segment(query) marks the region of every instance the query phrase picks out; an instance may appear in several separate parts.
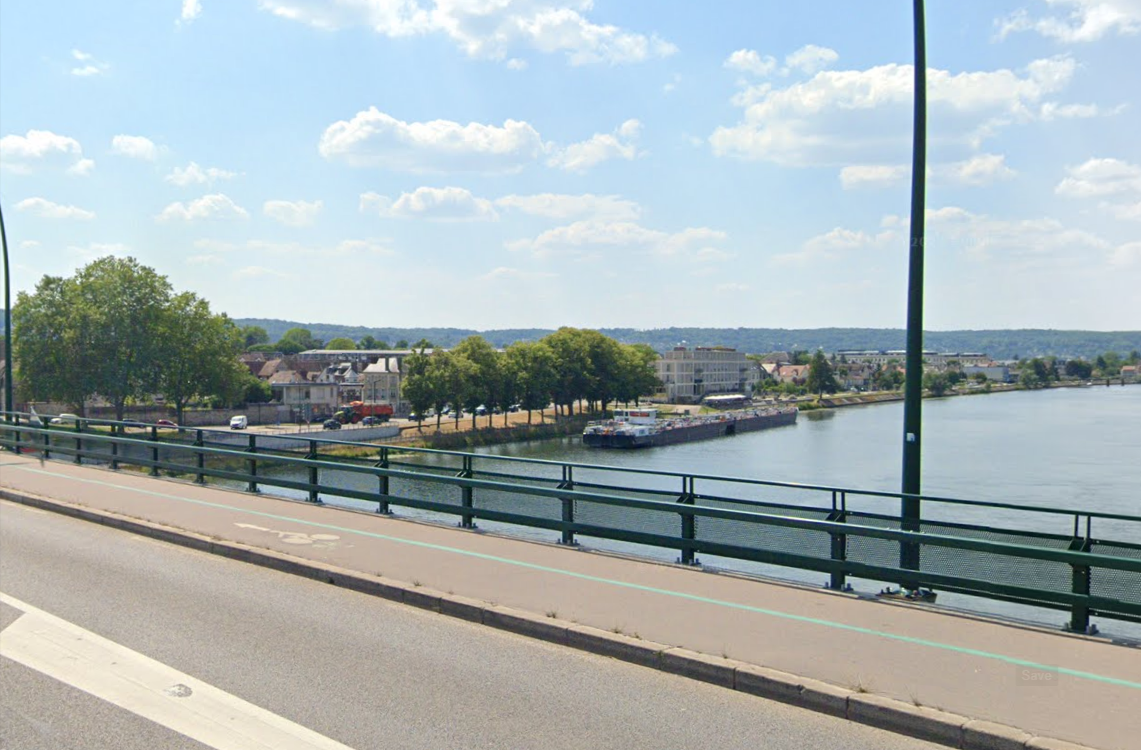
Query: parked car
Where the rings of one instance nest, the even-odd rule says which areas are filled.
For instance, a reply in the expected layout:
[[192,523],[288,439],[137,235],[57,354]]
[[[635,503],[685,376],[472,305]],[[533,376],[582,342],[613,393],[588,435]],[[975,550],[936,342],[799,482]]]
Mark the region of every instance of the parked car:
[[229,424],[231,430],[242,430],[248,428],[248,418],[244,415],[236,415],[236,416],[231,417]]
[[178,425],[174,422],[170,420],[166,419],[160,419],[155,422],[157,427],[165,429],[177,429]]
[[386,420],[381,418],[377,416],[365,416],[361,421],[362,426],[373,426],[383,424]]
[[323,429],[328,430],[337,430],[341,429],[342,425],[338,420],[330,418],[323,422]]
[[124,420],[121,424],[125,427],[136,428],[145,428],[149,426],[147,424],[137,420],[132,420],[128,420]]
[[79,418],[77,415],[68,413],[63,413],[51,419],[49,424],[56,425],[64,425],[77,423]]

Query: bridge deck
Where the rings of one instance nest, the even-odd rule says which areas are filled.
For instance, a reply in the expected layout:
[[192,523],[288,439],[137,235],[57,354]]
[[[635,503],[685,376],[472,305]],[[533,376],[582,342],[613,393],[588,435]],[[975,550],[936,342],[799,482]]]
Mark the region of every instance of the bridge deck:
[[545,620],[575,623],[709,655],[714,663],[729,660],[768,667],[846,688],[1020,728],[1030,733],[1112,750],[1134,748],[1141,731],[1141,649],[1088,637],[802,587],[726,575],[386,517],[76,465],[0,455],[0,488],[254,547],[409,584],[421,589],[529,612]]

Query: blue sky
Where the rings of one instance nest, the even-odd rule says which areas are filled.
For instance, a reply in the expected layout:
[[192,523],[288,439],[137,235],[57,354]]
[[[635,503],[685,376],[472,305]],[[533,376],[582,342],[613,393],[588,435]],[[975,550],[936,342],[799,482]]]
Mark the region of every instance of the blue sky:
[[[104,3],[11,1],[0,12],[0,199],[7,224],[14,290],[30,290],[44,274],[66,275],[103,254],[134,256],[229,315],[369,326],[540,327],[903,327],[905,323],[911,115],[911,3],[579,0],[110,0]],[[961,3],[927,2],[929,127],[925,325],[930,329],[996,328],[1135,329],[1141,326],[1141,111],[1141,0],[1027,0]]]

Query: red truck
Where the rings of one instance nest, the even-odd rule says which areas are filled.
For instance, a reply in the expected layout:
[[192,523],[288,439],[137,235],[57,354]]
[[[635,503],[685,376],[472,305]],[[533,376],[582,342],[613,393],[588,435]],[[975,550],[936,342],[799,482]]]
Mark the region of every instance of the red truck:
[[366,403],[359,401],[352,401],[335,412],[333,418],[343,424],[355,424],[366,418],[373,418],[372,421],[387,422],[393,415],[393,407],[386,403]]

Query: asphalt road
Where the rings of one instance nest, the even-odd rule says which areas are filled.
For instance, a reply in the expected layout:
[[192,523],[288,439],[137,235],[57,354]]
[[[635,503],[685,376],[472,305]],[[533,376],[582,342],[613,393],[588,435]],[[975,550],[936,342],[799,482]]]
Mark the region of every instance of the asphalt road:
[[[860,725],[578,651],[573,651],[301,579],[0,501],[0,749],[9,750],[204,748],[508,748],[787,749],[824,748],[904,750],[937,746]],[[138,694],[146,680],[160,680],[158,694]],[[224,736],[239,724],[253,728],[236,740]],[[102,674],[127,675],[118,683]],[[138,714],[166,717],[154,721]]]

